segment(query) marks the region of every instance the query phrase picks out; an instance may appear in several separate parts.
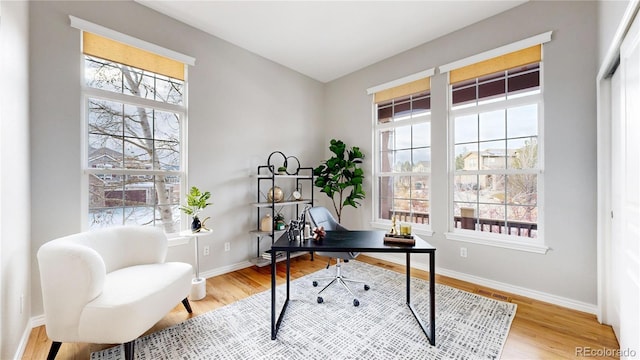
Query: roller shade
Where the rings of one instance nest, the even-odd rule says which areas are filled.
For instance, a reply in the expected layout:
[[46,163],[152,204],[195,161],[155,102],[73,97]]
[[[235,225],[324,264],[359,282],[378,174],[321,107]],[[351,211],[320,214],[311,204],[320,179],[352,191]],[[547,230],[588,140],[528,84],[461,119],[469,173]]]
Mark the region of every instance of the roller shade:
[[374,103],[381,103],[389,100],[406,96],[413,94],[424,92],[430,89],[430,77],[426,77],[401,85],[374,93]]
[[89,32],[83,31],[83,53],[87,55],[96,57],[123,64],[181,80],[185,80],[185,64],[181,62],[141,49],[95,34]]
[[502,71],[540,62],[542,58],[541,44],[499,56],[456,69],[450,71],[450,83],[453,84]]

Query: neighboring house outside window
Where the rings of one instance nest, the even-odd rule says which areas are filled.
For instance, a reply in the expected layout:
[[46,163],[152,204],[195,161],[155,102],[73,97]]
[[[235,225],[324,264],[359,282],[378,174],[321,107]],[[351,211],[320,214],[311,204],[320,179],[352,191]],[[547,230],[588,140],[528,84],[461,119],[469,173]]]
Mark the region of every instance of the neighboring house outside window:
[[145,225],[162,227],[167,234],[180,232],[181,214],[179,207],[186,181],[183,166],[184,135],[186,114],[185,82],[185,64],[90,33],[83,31],[83,68],[84,76],[83,97],[85,132],[85,177],[87,225],[89,229],[119,225]]
[[431,109],[430,78],[426,77],[385,91],[376,92],[374,96],[375,106],[374,146],[375,178],[374,194],[375,210],[375,223],[388,224],[394,216],[396,221],[412,223],[416,229],[430,229],[431,153]]
[[[542,243],[541,235],[540,208],[542,175],[541,142],[542,108],[543,104],[541,74],[542,69],[541,45],[529,48],[450,72],[449,102],[450,160],[453,171],[450,182],[451,200],[451,233],[447,236],[459,240],[456,235],[480,237],[502,241]],[[490,66],[492,62],[507,66],[503,69]],[[504,61],[504,57],[520,59],[514,62]]]

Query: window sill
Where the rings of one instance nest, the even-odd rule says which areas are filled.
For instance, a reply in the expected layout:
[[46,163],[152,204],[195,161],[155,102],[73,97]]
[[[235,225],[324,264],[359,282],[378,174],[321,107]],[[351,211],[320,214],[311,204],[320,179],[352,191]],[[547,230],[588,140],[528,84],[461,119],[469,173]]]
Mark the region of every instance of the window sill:
[[180,236],[180,235],[176,233],[177,234],[169,234],[168,237],[168,247],[171,247],[185,245],[189,244],[191,239],[187,236]]
[[540,241],[527,238],[517,237],[499,234],[492,234],[490,235],[478,233],[474,231],[458,231],[454,232],[449,232],[445,233],[445,239],[498,247],[509,249],[541,254],[545,254],[550,249]]
[[[421,236],[425,236],[429,237],[433,236],[433,232],[430,228],[430,226],[419,225],[415,224],[411,224],[412,226],[412,233]],[[391,222],[378,222],[374,221],[370,223],[371,227],[375,229],[384,230],[388,231],[391,227]]]

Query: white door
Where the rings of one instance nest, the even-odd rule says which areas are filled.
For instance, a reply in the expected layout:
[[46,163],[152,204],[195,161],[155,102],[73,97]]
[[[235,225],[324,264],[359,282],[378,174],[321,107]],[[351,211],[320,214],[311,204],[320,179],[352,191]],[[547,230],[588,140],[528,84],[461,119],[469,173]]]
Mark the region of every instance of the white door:
[[640,202],[640,17],[636,17],[621,46],[620,64],[623,106],[619,122],[613,121],[620,129],[612,129],[612,134],[617,134],[612,147],[619,147],[619,158],[614,158],[613,163],[619,163],[619,179],[612,181],[612,186],[620,186],[622,190],[618,197],[620,214],[614,213],[614,218],[619,217],[615,222],[618,229],[613,231],[620,238],[611,242],[619,245],[618,254],[619,258],[613,258],[613,264],[619,263],[620,336],[621,358],[640,357]]
[[[611,109],[612,113],[611,136],[611,206],[612,210],[611,223],[611,231],[609,253],[610,259],[622,259],[623,254],[622,250],[624,234],[622,220],[624,196],[624,151],[625,141],[623,141],[625,132],[623,126],[624,94],[621,81],[621,69],[617,70],[611,79]],[[609,261],[608,276],[608,296],[607,301],[608,307],[607,320],[612,327],[618,339],[620,339],[620,306],[621,302],[620,295],[622,287],[621,281],[623,277],[622,261]]]

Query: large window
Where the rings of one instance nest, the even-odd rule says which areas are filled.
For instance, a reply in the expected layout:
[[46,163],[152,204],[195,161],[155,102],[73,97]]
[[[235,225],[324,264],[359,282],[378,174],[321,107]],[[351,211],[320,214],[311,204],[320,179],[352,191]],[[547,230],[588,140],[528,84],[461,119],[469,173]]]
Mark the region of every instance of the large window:
[[[450,73],[449,101],[450,135],[451,142],[450,157],[452,172],[450,187],[451,191],[452,226],[455,232],[462,233],[471,231],[493,236],[503,236],[503,240],[529,239],[534,241],[540,234],[540,184],[542,180],[540,149],[541,142],[542,88],[540,77],[542,64],[540,54],[541,46],[506,55],[498,59],[491,59],[482,64]],[[514,62],[504,61],[505,57],[519,60]]]
[[[376,183],[375,194],[377,222],[386,222],[395,217],[397,221],[414,223],[421,227],[428,228],[430,223],[430,184],[431,162],[431,96],[429,88],[429,78],[424,78],[416,83],[402,91],[383,97],[379,92],[375,97],[375,150],[375,179]],[[409,94],[401,93],[414,92]]]
[[184,183],[183,156],[186,109],[184,64],[89,33],[83,32],[84,85],[83,90],[85,133],[85,172],[88,228],[95,228],[126,224],[161,226],[168,233],[179,232],[181,215],[179,208]]

